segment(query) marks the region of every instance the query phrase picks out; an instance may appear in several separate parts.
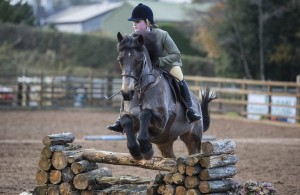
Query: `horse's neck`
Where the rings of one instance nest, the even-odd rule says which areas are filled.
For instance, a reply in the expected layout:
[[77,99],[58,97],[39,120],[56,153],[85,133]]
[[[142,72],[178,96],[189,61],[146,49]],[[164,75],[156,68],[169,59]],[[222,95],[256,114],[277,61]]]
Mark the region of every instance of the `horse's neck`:
[[144,46],[144,52],[143,50],[144,54],[144,64],[142,75],[146,75],[152,72],[153,70],[153,66],[148,52],[146,48]]

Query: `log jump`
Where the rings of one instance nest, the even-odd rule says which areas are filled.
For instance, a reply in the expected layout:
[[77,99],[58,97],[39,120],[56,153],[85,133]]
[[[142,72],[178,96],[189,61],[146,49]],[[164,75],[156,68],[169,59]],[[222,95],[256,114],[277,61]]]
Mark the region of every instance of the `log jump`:
[[[190,195],[195,194],[228,194],[236,189],[232,188],[238,182],[232,179],[237,173],[235,165],[239,158],[234,154],[236,146],[234,142],[230,140],[216,140],[203,142],[201,153],[175,159],[168,159],[160,157],[154,157],[150,160],[134,160],[129,153],[122,153],[90,149],[84,149],[79,145],[72,144],[76,137],[71,133],[61,133],[45,136],[43,140],[44,147],[41,151],[41,156],[38,165],[38,170],[36,173],[36,181],[38,185],[34,190],[32,194],[59,194],[64,195],[75,194],[97,194],[101,195],[110,194],[149,194],[147,195],[162,194]],[[126,175],[124,176],[113,176],[113,172],[102,164],[109,164],[131,166],[159,171],[155,178],[142,177]]]
[[82,157],[87,160],[93,162],[109,164],[122,165],[130,166],[134,166],[143,168],[148,169],[163,171],[170,171],[175,165],[176,167],[176,163],[175,159],[171,159],[159,157],[154,157],[150,160],[139,160],[141,161],[136,160],[128,153],[121,153],[105,151],[90,149],[84,149],[83,152]]

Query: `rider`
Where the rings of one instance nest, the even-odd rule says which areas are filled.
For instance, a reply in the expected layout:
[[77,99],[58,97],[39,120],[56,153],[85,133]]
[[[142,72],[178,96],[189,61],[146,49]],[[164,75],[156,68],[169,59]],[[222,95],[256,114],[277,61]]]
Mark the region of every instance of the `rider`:
[[[180,51],[178,49],[175,43],[172,39],[167,32],[161,29],[154,23],[153,14],[151,8],[141,3],[133,9],[131,17],[127,20],[133,22],[133,27],[134,31],[152,31],[156,33],[159,51],[161,51],[157,66],[166,70],[178,80],[182,96],[186,103],[187,111],[187,117],[190,123],[198,121],[201,117],[198,111],[194,109],[187,83],[183,78],[183,74],[181,68],[182,64]],[[118,118],[114,124],[107,127],[110,131],[111,130],[119,132],[123,132],[123,129]]]

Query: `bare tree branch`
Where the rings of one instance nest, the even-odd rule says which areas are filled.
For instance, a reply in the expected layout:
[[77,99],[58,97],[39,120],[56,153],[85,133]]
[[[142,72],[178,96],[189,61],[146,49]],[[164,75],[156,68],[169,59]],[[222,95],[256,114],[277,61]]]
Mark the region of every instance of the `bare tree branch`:
[[248,63],[245,52],[244,46],[243,44],[241,35],[238,29],[238,25],[237,25],[233,16],[232,13],[234,13],[234,10],[230,9],[228,13],[229,15],[233,31],[237,39],[237,41],[240,51],[240,55],[242,59],[243,65],[244,73],[247,79],[251,79],[253,78],[250,72],[249,66]]

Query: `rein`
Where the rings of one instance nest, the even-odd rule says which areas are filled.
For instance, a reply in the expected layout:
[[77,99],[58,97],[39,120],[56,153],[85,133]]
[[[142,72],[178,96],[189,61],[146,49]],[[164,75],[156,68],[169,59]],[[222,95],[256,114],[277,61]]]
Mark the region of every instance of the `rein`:
[[[122,74],[121,76],[125,77],[129,77],[134,79],[135,81],[135,91],[136,91],[138,95],[139,105],[142,105],[141,100],[143,99],[144,95],[144,94],[147,90],[156,86],[160,81],[162,77],[162,73],[161,72],[158,76],[152,73],[148,73],[143,75],[139,78],[137,77],[132,75]],[[142,86],[142,81],[149,76],[154,76],[155,80],[148,83],[144,86]]]
[[[142,75],[142,76],[139,80],[139,81],[136,86],[135,89],[138,94],[139,105],[142,105],[141,100],[143,99],[144,95],[147,90],[156,86],[160,81],[162,77],[162,73],[161,72],[159,76],[158,76],[152,73],[147,73],[149,74]],[[151,75],[155,77],[155,80],[146,84],[145,86],[142,86],[142,82],[143,78],[145,78]]]

